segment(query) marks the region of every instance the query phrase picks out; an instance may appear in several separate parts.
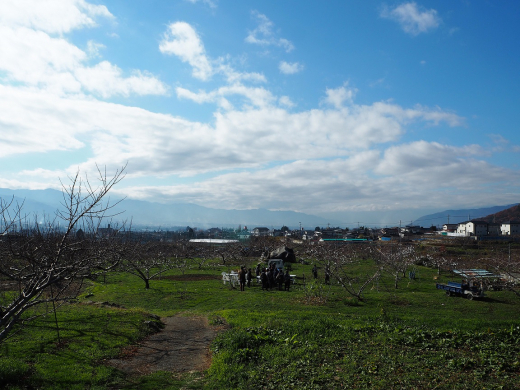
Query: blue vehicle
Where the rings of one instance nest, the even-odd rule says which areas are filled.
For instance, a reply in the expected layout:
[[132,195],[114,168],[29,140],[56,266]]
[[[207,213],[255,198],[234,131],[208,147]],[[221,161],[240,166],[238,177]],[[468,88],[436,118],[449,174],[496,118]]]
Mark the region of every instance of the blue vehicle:
[[448,282],[448,284],[437,283],[436,285],[437,289],[441,289],[445,291],[448,296],[461,296],[471,300],[475,298],[483,298],[484,294],[483,289],[474,286],[470,286],[470,285],[466,283]]

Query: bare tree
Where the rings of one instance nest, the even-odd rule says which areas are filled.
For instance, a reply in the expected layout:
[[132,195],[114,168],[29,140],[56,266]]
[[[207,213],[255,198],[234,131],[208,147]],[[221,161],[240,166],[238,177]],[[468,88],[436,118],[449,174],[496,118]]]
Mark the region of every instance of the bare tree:
[[511,248],[511,243],[506,248],[500,247],[493,248],[491,255],[486,263],[496,275],[497,273],[503,281],[503,287],[511,291],[520,298],[520,254],[518,249]]
[[415,247],[412,245],[404,245],[400,243],[396,244],[383,245],[376,248],[376,250],[379,255],[379,261],[383,269],[394,277],[394,288],[397,289],[399,280],[406,276],[406,272],[410,266],[416,262],[418,258],[416,254]]
[[[44,223],[39,223],[36,217],[29,226],[27,217],[22,217],[22,207],[4,203],[0,207],[3,224],[11,227],[10,232],[2,235],[0,243],[0,276],[4,282],[10,282],[19,287],[8,302],[0,302],[0,343],[18,326],[35,317],[29,310],[49,302],[62,302],[76,297],[84,279],[97,273],[113,268],[120,261],[122,252],[116,238],[101,240],[96,235],[97,229],[103,219],[112,217],[111,210],[118,202],[111,204],[107,196],[108,192],[124,178],[124,166],[112,176],[108,177],[106,172],[98,169],[97,186],[86,176],[81,177],[79,171],[70,180],[69,186],[62,183],[63,209],[57,211],[53,218],[45,218]],[[15,233],[12,229],[15,225],[19,226]]]
[[153,241],[147,241],[143,240],[138,237],[134,237],[134,240],[125,242],[124,259],[120,265],[120,269],[140,278],[145,284],[145,289],[149,289],[151,280],[158,277],[175,266],[178,262],[178,253],[176,244]]
[[[324,270],[325,275],[330,277],[331,281],[335,281],[344,288],[347,293],[360,301],[364,300],[363,293],[366,288],[380,277],[381,271],[381,267],[370,258],[370,248],[366,246],[360,246],[340,243],[342,244],[325,244],[308,247],[305,257],[314,259]],[[359,273],[358,267],[363,264],[366,270],[368,264],[370,264],[369,271],[363,274]]]

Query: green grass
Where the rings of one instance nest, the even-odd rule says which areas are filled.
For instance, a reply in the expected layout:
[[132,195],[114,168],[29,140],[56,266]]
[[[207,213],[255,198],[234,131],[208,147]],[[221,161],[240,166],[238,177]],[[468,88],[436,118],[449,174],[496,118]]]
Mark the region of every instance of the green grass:
[[[263,291],[255,284],[243,293],[222,283],[219,269],[188,270],[184,276],[173,270],[158,280],[152,280],[150,289],[146,290],[142,281],[128,274],[116,273],[108,275],[105,282],[92,282],[77,304],[67,305],[58,312],[62,344],[58,343],[53,316],[46,317],[32,323],[0,347],[0,386],[69,389],[100,388],[152,389],[161,388],[253,389],[394,388],[438,388],[442,389],[491,388],[515,388],[520,381],[520,299],[507,291],[487,292],[487,299],[470,301],[459,297],[449,297],[435,287],[435,283],[457,280],[443,273],[436,281],[437,270],[417,266],[417,280],[401,279],[398,289],[394,289],[392,276],[386,276],[365,290],[364,301],[358,302],[337,285],[323,285],[310,279],[312,265],[295,264],[293,273],[297,274],[299,284],[290,291]],[[197,314],[207,316],[213,324],[227,323],[230,327],[213,342],[213,366],[204,374],[174,375],[162,372],[137,378],[128,378],[116,370],[103,365],[103,361],[118,354],[121,347],[133,343],[147,332],[144,321],[150,319],[148,313],[163,316]],[[367,273],[373,265],[369,261],[355,271],[360,274]],[[100,306],[101,302],[116,304],[120,307]],[[303,286],[303,274],[307,277]]]
[[101,364],[104,359],[118,355],[121,347],[136,341],[145,334],[144,321],[151,320],[148,314],[138,310],[124,310],[98,306],[77,304],[64,306],[58,312],[60,342],[58,342],[57,330],[53,316],[48,316],[30,323],[19,333],[1,345],[0,370],[1,385],[13,384],[19,381],[3,374],[3,365],[11,361],[24,363],[31,374],[29,378],[21,380],[29,385],[44,388],[75,388],[82,389],[86,386],[104,388],[120,377],[116,371]]

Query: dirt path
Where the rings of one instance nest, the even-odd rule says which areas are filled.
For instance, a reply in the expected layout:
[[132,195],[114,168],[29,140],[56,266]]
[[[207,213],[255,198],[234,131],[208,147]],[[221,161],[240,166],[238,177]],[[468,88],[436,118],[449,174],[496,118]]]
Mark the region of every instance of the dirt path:
[[176,316],[161,319],[165,324],[164,329],[144,339],[138,345],[124,349],[122,358],[109,360],[108,364],[132,375],[143,375],[158,371],[181,372],[202,371],[208,368],[211,362],[209,347],[210,343],[218,332],[208,325],[207,319],[202,317],[188,317]]

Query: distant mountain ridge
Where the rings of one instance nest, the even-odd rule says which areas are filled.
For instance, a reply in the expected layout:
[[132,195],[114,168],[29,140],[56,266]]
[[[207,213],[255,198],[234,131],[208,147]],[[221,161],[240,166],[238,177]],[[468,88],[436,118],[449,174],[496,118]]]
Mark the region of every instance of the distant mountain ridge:
[[458,223],[474,219],[482,219],[488,216],[493,215],[507,209],[516,207],[519,204],[509,204],[511,205],[489,207],[474,209],[463,209],[447,210],[440,212],[423,216],[415,220],[414,223],[422,226],[431,225],[437,225],[441,226],[448,223]]
[[[316,216],[292,211],[273,211],[264,209],[236,210],[214,209],[187,203],[175,203],[165,204],[129,199],[125,199],[113,209],[111,213],[122,213],[116,217],[120,221],[132,222],[133,226],[147,227],[158,227],[165,228],[175,226],[188,226],[204,228],[215,227],[237,227],[239,224],[251,228],[262,226],[270,228],[280,228],[285,225],[294,228],[301,226],[308,229],[312,229],[316,226],[326,226],[329,222],[339,226],[339,221],[333,221]],[[0,188],[0,196],[5,202],[14,199],[15,204],[23,204],[23,212],[27,215],[37,215],[43,219],[43,215],[53,216],[57,208],[62,208],[63,197],[60,191],[50,189],[42,190],[13,190]],[[120,199],[111,197],[111,202],[116,202]]]
[[[291,211],[274,211],[263,209],[239,210],[214,209],[188,203],[172,203],[166,204],[130,199],[126,199],[113,210],[114,213],[122,212],[113,222],[130,221],[135,228],[158,228],[165,229],[176,227],[188,226],[201,228],[246,226],[250,229],[256,227],[280,228],[285,225],[291,228],[298,228],[313,229],[317,226],[344,226],[346,221],[352,220],[363,221],[373,221],[377,225],[376,217],[380,219],[385,218],[385,212],[378,213],[374,212],[375,216],[357,216],[353,218],[336,213],[336,219],[332,215],[325,218],[308,214]],[[482,219],[487,218],[492,222],[493,217],[498,222],[505,220],[520,220],[520,204],[473,209],[463,209],[447,210],[414,218],[413,224],[428,227],[432,225],[441,226],[446,223],[457,223],[472,219]],[[0,188],[0,198],[8,202],[14,199],[14,204],[23,204],[23,213],[28,216],[37,215],[40,221],[45,216],[53,217],[63,201],[63,194],[59,191],[50,189],[42,190],[16,190]],[[506,214],[499,214],[506,209],[514,209]],[[110,197],[111,202],[117,202],[118,198]],[[364,222],[368,227],[372,224]],[[401,212],[409,212],[408,209]],[[402,219],[398,215],[397,220]]]
[[479,219],[485,221],[489,223],[502,223],[510,221],[520,221],[520,204],[518,204],[503,210]]

